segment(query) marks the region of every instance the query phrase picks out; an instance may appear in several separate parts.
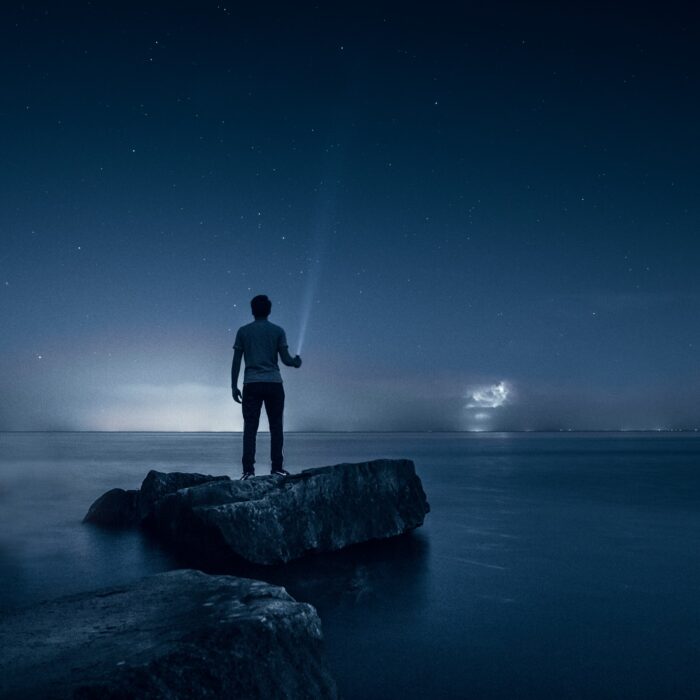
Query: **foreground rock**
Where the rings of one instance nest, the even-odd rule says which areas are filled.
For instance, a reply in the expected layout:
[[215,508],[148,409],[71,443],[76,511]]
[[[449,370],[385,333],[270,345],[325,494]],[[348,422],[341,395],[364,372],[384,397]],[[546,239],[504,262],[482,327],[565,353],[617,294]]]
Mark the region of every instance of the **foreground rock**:
[[67,597],[8,615],[0,626],[0,698],[152,699],[213,698],[336,698],[335,685],[321,658],[322,637],[319,619],[313,606],[295,602],[283,589],[258,581],[227,576],[210,576],[189,569],[151,576],[135,584]]
[[148,473],[140,492],[113,490],[96,501],[87,514],[85,521],[109,525],[122,524],[140,524],[152,528],[165,539],[195,550],[215,548],[222,552],[232,553],[258,565],[286,562],[312,552],[335,551],[353,544],[399,535],[421,526],[430,507],[412,461],[381,459],[363,463],[338,465],[309,469],[286,478],[262,476],[246,481],[232,481],[226,477],[210,477],[199,475]]

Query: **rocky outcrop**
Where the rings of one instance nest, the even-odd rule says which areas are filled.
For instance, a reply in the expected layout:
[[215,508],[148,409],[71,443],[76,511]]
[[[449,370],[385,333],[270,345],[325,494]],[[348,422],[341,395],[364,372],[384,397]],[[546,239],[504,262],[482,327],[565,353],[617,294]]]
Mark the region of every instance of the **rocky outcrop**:
[[[195,549],[216,547],[257,564],[272,564],[290,561],[308,553],[334,551],[353,544],[400,535],[421,525],[430,507],[412,461],[380,459],[363,463],[345,464],[309,469],[288,477],[264,476],[242,481],[196,475],[149,473],[138,497],[138,521],[154,530],[162,537],[185,547]],[[90,509],[86,521],[99,522],[117,520],[111,508],[104,519],[99,499]],[[183,477],[198,476],[199,483],[185,486]]]
[[228,476],[216,476],[180,472],[164,473],[151,470],[144,480],[140,490],[127,490],[116,488],[105,493],[92,504],[83,521],[110,527],[125,527],[139,525],[152,513],[155,505],[162,497],[182,489],[213,481],[231,481]]
[[137,583],[59,599],[7,615],[0,630],[0,696],[4,698],[99,699],[147,698],[176,700],[180,698],[336,698],[336,687],[323,661],[320,619],[312,606],[294,601],[282,588],[255,580],[226,576],[210,576],[193,570],[180,570],[146,578]]
[[164,473],[151,470],[143,481],[139,494],[139,514],[141,519],[146,519],[152,513],[157,502],[166,496],[182,489],[188,488],[211,482],[230,482],[230,476],[214,476],[195,473],[184,473],[180,472]]

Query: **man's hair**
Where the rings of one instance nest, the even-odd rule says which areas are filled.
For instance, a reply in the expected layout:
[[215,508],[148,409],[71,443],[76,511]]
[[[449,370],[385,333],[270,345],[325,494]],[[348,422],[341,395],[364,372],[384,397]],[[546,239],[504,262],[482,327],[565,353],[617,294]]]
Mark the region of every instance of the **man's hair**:
[[272,306],[270,299],[265,295],[257,295],[250,302],[252,313],[255,318],[266,317],[270,314]]

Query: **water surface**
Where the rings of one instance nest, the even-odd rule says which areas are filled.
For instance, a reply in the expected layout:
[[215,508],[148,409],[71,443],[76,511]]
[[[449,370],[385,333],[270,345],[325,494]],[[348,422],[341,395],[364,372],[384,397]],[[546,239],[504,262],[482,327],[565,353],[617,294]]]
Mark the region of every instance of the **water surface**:
[[[690,435],[642,434],[288,434],[285,451],[289,471],[326,464],[382,457],[413,458],[432,507],[425,526],[409,537],[269,570],[267,579],[286,585],[295,597],[315,604],[321,614],[330,664],[345,698],[597,698],[694,698],[700,696],[700,438]],[[110,487],[137,488],[148,469],[183,470],[238,476],[241,437],[234,434],[59,433],[3,433],[0,444],[0,612],[68,593],[131,581],[148,574],[193,564],[136,532],[108,532],[80,523],[90,503]],[[267,455],[270,441],[260,436],[260,457]]]

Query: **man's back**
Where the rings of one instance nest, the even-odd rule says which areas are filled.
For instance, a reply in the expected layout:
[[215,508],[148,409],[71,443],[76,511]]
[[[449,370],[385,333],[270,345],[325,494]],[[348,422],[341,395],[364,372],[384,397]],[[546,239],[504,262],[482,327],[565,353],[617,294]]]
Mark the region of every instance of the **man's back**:
[[288,346],[284,329],[266,319],[258,319],[239,328],[233,348],[239,349],[243,352],[245,363],[244,384],[256,382],[283,382],[277,361],[278,353],[283,352]]

